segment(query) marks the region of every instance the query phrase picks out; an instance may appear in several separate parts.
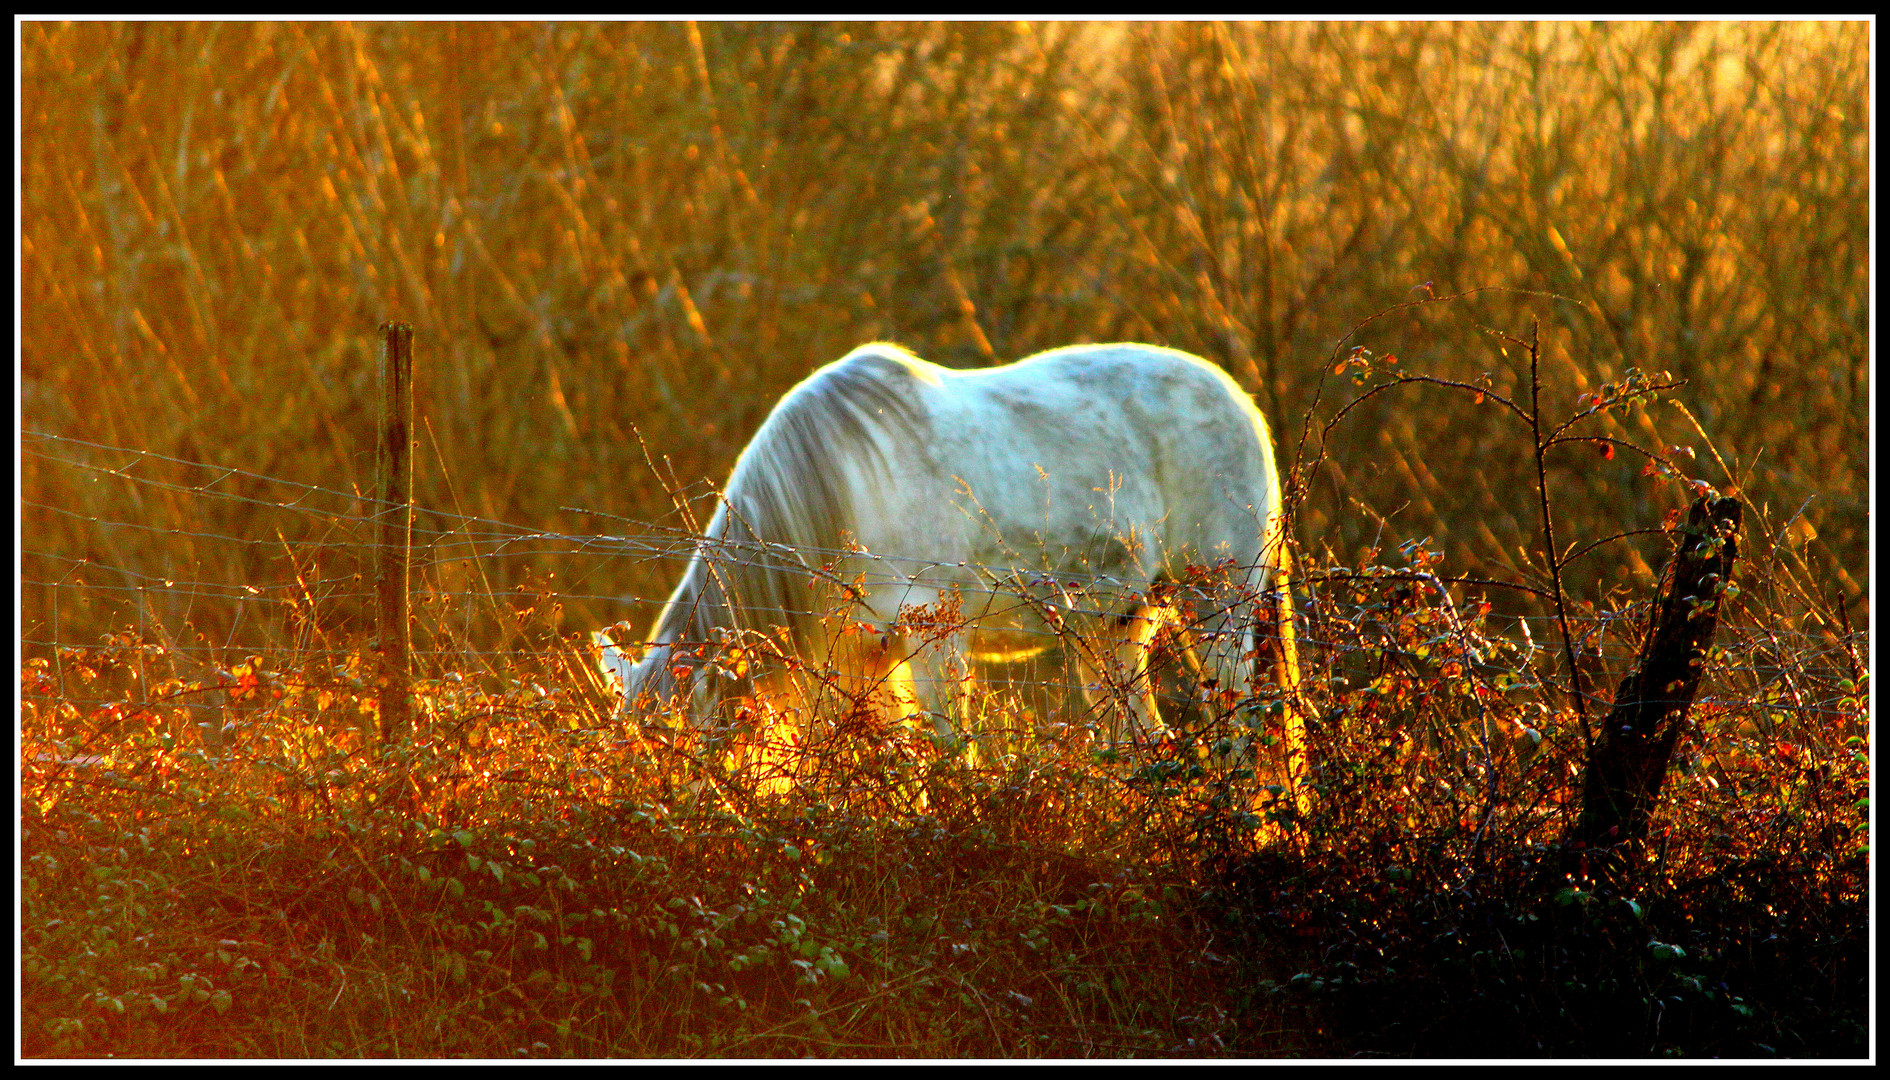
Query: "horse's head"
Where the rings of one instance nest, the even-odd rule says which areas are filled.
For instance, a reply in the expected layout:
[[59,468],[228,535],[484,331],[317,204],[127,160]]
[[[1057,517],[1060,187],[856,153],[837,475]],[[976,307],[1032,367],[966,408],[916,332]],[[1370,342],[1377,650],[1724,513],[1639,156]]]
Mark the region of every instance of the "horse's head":
[[649,643],[640,657],[633,660],[630,652],[613,642],[604,631],[593,634],[602,672],[619,685],[624,699],[617,710],[620,716],[645,709],[660,710],[670,706],[681,692],[687,692],[689,713],[698,723],[708,718],[722,698],[731,673],[707,656],[708,649],[687,647],[668,642]]

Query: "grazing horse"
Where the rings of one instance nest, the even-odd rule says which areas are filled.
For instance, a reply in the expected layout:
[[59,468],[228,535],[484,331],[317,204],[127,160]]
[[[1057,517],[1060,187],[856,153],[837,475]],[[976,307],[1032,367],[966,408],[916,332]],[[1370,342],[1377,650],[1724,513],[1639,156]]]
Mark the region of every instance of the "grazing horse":
[[[933,365],[894,345],[868,344],[815,372],[782,397],[738,459],[691,561],[636,660],[599,633],[604,671],[621,681],[626,706],[687,692],[699,718],[707,715],[734,674],[728,643],[785,628],[795,665],[837,679],[845,692],[878,693],[883,705],[907,716],[925,712],[943,735],[958,716],[974,646],[971,631],[1000,620],[1066,643],[1091,700],[1105,689],[1138,738],[1159,729],[1148,656],[1161,626],[1186,626],[1190,659],[1219,690],[1247,693],[1258,657],[1270,660],[1272,680],[1291,691],[1296,665],[1280,488],[1268,426],[1245,393],[1219,368],[1184,352],[1138,344],[1067,346],[1000,367],[960,371]],[[1175,600],[1203,567],[1216,567],[1225,587],[1203,615],[1178,616]],[[1294,780],[1303,774],[1303,728],[1289,707],[1286,740]]]

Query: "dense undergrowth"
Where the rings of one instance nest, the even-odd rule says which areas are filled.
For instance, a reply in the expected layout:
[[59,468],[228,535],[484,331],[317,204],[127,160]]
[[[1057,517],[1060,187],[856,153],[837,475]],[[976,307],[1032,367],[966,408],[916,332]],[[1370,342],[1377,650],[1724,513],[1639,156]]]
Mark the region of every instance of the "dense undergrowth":
[[[438,1055],[996,1056],[1232,1053],[1244,1043],[1220,982],[1231,963],[1207,950],[1184,878],[1151,854],[1149,830],[1120,814],[1120,772],[1062,751],[975,770],[898,731],[825,774],[833,782],[764,799],[735,789],[687,731],[613,723],[597,698],[517,683],[427,690],[425,730],[396,749],[374,753],[345,719],[362,692],[303,682],[301,674],[252,670],[235,677],[264,700],[231,722],[214,750],[190,726],[206,687],[163,685],[164,704],[83,716],[56,698],[29,693],[24,860],[26,1054],[325,1056]],[[129,645],[68,656],[67,672],[122,673]]]
[[[1245,954],[1296,969],[1289,979],[1260,978],[1269,999],[1294,1001],[1325,1020],[1336,1044],[1358,1054],[1441,1056],[1864,1056],[1868,1046],[1869,719],[1861,637],[1837,638],[1792,659],[1772,650],[1762,623],[1741,625],[1716,651],[1703,702],[1696,705],[1648,843],[1631,851],[1628,874],[1602,875],[1603,852],[1568,851],[1560,840],[1581,799],[1582,723],[1556,694],[1512,693],[1491,709],[1487,675],[1415,676],[1410,667],[1445,622],[1392,575],[1373,590],[1346,574],[1351,603],[1315,622],[1310,636],[1350,646],[1328,654],[1353,663],[1377,656],[1383,674],[1358,691],[1334,693],[1315,736],[1315,783],[1322,795],[1301,847],[1233,860],[1209,875],[1204,904]],[[1476,738],[1482,724],[1540,724],[1545,740]],[[1783,709],[1779,685],[1822,686],[1817,706]],[[1429,730],[1456,736],[1412,754],[1408,740]],[[1765,610],[1764,578],[1756,574],[1745,616]],[[1478,650],[1516,645],[1469,634]],[[1645,619],[1637,611],[1613,630],[1632,633]],[[1461,654],[1417,665],[1446,671]]]
[[[742,768],[768,733],[617,718],[577,652],[422,683],[415,735],[382,746],[370,688],[343,664],[251,662],[229,671],[182,671],[163,645],[123,638],[24,670],[22,1017],[27,1056],[965,1056],[1596,1055],[1859,1056],[1867,1033],[1867,691],[1842,667],[1858,639],[1782,656],[1750,625],[1725,645],[1648,847],[1623,885],[1562,872],[1556,856],[1580,794],[1580,723],[1474,611],[1463,617],[1421,583],[1436,555],[1408,548],[1401,566],[1325,573],[1306,608],[1314,802],[1303,818],[1272,778],[1222,754],[1230,725],[1265,724],[1266,703],[1251,700],[1221,716],[1197,707],[1176,737],[1130,755],[1102,749],[1080,716],[1060,728],[994,691],[975,730],[980,753],[902,728],[795,735],[785,751],[820,760],[784,789]],[[1766,707],[1745,683],[1780,670],[1796,683],[1805,712]]]

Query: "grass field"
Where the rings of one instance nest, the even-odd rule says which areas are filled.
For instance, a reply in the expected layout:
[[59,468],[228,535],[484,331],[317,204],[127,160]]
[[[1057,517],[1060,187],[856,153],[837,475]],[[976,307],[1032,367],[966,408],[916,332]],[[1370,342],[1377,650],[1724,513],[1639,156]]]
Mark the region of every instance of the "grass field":
[[[1870,614],[1869,29],[1863,22],[1698,24],[28,24],[21,25],[21,1051],[28,1056],[764,1056],[1863,1055],[1866,1042]],[[776,398],[815,367],[878,338],[951,366],[981,366],[1076,341],[1143,340],[1221,363],[1273,422],[1299,545],[1318,799],[1306,815],[1214,746],[1251,716],[1210,710],[1176,741],[1125,761],[1087,737],[1095,717],[990,687],[973,757],[905,731],[800,731],[793,789],[758,791],[722,735],[616,720],[582,644],[596,627],[651,618],[719,481]],[[1542,886],[1537,867],[1570,826],[1591,726],[1635,653],[1679,512],[1708,487],[1745,503],[1737,593],[1633,884]],[[416,732],[391,744],[375,737],[372,563],[377,324],[407,320],[418,340]]]

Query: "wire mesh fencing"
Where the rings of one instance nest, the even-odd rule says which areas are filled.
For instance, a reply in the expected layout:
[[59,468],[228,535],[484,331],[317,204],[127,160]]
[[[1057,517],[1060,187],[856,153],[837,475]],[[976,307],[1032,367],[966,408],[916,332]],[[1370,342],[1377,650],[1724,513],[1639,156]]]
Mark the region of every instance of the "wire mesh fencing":
[[[22,466],[60,480],[29,485],[22,502],[20,643],[30,695],[42,677],[78,709],[122,708],[164,684],[151,669],[161,655],[166,676],[202,688],[196,706],[220,714],[255,671],[297,672],[296,679],[372,679],[367,663],[375,642],[373,548],[383,504],[370,494],[29,430],[21,437]],[[529,672],[538,686],[554,671],[570,685],[540,687],[593,720],[609,713],[618,689],[599,675],[590,634],[606,626],[630,655],[688,562],[769,558],[821,579],[829,602],[801,613],[870,634],[848,592],[928,566],[920,555],[861,561],[858,549],[794,548],[705,535],[680,522],[639,522],[580,507],[560,509],[618,529],[595,533],[549,530],[433,507],[416,507],[413,534],[414,678],[433,687],[493,674]],[[1481,597],[1504,584],[1453,579],[1418,560],[1405,566],[1312,567],[1297,578],[1302,693],[1327,704],[1309,710],[1314,725],[1339,721],[1363,694],[1402,714],[1414,739],[1446,744],[1462,734],[1423,710],[1423,688],[1440,680],[1470,680],[1496,698],[1529,706],[1503,710],[1511,729],[1562,728],[1566,737],[1606,710],[1617,679],[1634,660],[1647,619],[1647,600],[1604,611],[1575,609],[1567,643],[1551,611],[1493,616]],[[988,566],[965,607],[986,613],[970,646],[984,690],[1040,721],[1096,712],[1095,695],[1084,696],[1073,662],[1090,627],[1124,614],[1121,584],[1105,575]],[[1868,635],[1792,628],[1762,619],[1732,619],[1725,628],[1701,702],[1707,709],[1736,710],[1754,732],[1849,724],[1866,665]],[[1170,635],[1155,642],[1163,700],[1201,697]],[[1238,601],[1199,578],[1179,608],[1199,617]],[[66,679],[68,667],[97,667],[99,650],[117,651],[113,678]],[[837,581],[831,568],[845,558],[856,568],[854,581]],[[760,658],[792,663],[790,641]],[[706,657],[723,642],[679,642]]]

